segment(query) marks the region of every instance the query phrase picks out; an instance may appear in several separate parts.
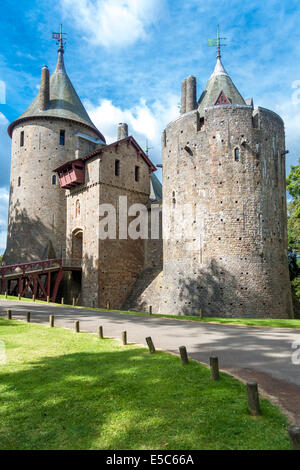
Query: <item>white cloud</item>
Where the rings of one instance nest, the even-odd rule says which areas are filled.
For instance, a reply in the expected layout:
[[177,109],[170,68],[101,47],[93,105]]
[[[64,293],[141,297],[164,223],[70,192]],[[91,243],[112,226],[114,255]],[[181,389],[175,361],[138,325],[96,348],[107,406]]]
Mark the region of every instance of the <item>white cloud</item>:
[[[6,246],[7,224],[9,195],[8,188],[3,186],[4,187],[0,187],[0,254],[3,253]],[[10,149],[10,140],[7,133],[7,127],[9,122],[5,116],[0,112],[0,156],[1,162],[8,162],[4,166],[3,170],[5,171],[5,167],[8,168],[9,157]],[[9,179],[7,174],[2,174],[0,184],[4,184]]]
[[119,123],[123,122],[129,124],[129,134],[134,136],[143,149],[145,148],[147,139],[149,147],[151,147],[150,156],[154,163],[161,163],[161,135],[163,130],[169,122],[176,118],[179,114],[178,104],[178,97],[174,95],[170,95],[163,101],[155,101],[151,106],[143,97],[138,105],[132,108],[123,110],[115,106],[110,100],[101,100],[97,106],[89,102],[84,102],[90,117],[96,126],[105,136],[107,143],[111,143],[117,140],[117,128]]
[[72,18],[76,27],[83,31],[86,40],[95,45],[101,45],[105,47],[125,47],[134,43],[138,40],[143,40],[147,38],[149,26],[157,22],[165,8],[165,0],[65,0],[61,0],[61,3],[65,17]]

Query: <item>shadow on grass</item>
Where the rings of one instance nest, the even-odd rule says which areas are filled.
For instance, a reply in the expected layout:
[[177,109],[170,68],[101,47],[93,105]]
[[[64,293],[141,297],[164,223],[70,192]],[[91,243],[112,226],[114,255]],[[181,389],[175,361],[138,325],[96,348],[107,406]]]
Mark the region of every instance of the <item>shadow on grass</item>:
[[[160,352],[151,357],[146,350],[132,346],[123,350],[118,346],[109,352],[105,347],[110,341],[95,343],[99,351],[74,353],[53,357],[44,357],[34,362],[25,363],[22,370],[18,363],[12,372],[8,364],[8,372],[2,371],[0,386],[0,449],[202,449],[285,449],[289,447],[285,427],[285,419],[267,402],[262,401],[263,417],[254,419],[247,413],[244,385],[223,374],[221,382],[211,382],[208,370],[193,361],[187,368],[181,365],[180,359]],[[70,347],[75,343],[72,337]]]

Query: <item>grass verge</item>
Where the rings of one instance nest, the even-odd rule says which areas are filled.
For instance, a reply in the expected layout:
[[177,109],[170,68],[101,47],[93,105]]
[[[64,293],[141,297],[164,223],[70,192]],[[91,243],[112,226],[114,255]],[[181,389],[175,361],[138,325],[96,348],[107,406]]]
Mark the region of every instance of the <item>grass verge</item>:
[[161,352],[152,355],[144,348],[134,345],[124,346],[113,340],[99,340],[96,335],[84,333],[79,334],[59,328],[51,329],[43,325],[27,324],[20,321],[10,321],[0,318],[0,337],[6,349],[7,361],[0,368],[0,449],[104,449],[109,450],[174,449],[178,450],[209,449],[289,449],[286,419],[279,410],[266,400],[261,400],[262,417],[251,417],[247,409],[246,389],[243,384],[224,373],[219,382],[211,382],[208,368],[194,361],[184,368],[181,364],[180,358]]

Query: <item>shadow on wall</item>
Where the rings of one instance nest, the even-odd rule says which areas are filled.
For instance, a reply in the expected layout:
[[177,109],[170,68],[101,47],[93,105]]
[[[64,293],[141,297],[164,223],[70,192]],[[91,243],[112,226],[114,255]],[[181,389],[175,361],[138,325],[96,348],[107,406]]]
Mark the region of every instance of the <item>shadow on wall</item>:
[[[277,317],[288,318],[284,311],[281,315],[272,311],[273,305],[273,299],[267,304],[266,298],[252,288],[246,282],[242,282],[234,276],[222,266],[218,264],[216,260],[212,260],[208,268],[200,274],[196,279],[187,277],[179,279],[179,298],[181,306],[181,314],[186,316],[199,315],[201,308],[205,317],[257,317],[259,306],[261,306],[261,317],[269,317],[273,314]],[[269,315],[265,313],[269,308]]]
[[[30,261],[34,261],[51,258],[60,257],[62,252],[56,253],[54,248],[55,240],[53,240],[53,231],[43,223],[39,217],[35,219],[29,217],[26,209],[20,207],[21,205],[18,199],[11,210],[15,214],[13,218],[10,218],[7,234],[7,246],[3,258],[3,263],[7,265],[20,263]],[[50,214],[49,216],[49,226],[51,223]],[[13,187],[11,187],[11,196],[13,191]]]

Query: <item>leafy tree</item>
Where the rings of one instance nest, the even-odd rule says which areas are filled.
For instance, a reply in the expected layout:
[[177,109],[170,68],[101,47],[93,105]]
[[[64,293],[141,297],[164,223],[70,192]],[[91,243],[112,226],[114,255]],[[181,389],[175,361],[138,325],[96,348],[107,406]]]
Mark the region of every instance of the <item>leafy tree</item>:
[[300,300],[300,158],[298,165],[291,167],[291,171],[287,179],[287,189],[292,198],[292,199],[288,204],[288,232],[289,254],[289,260],[290,276],[292,283],[293,294]]

